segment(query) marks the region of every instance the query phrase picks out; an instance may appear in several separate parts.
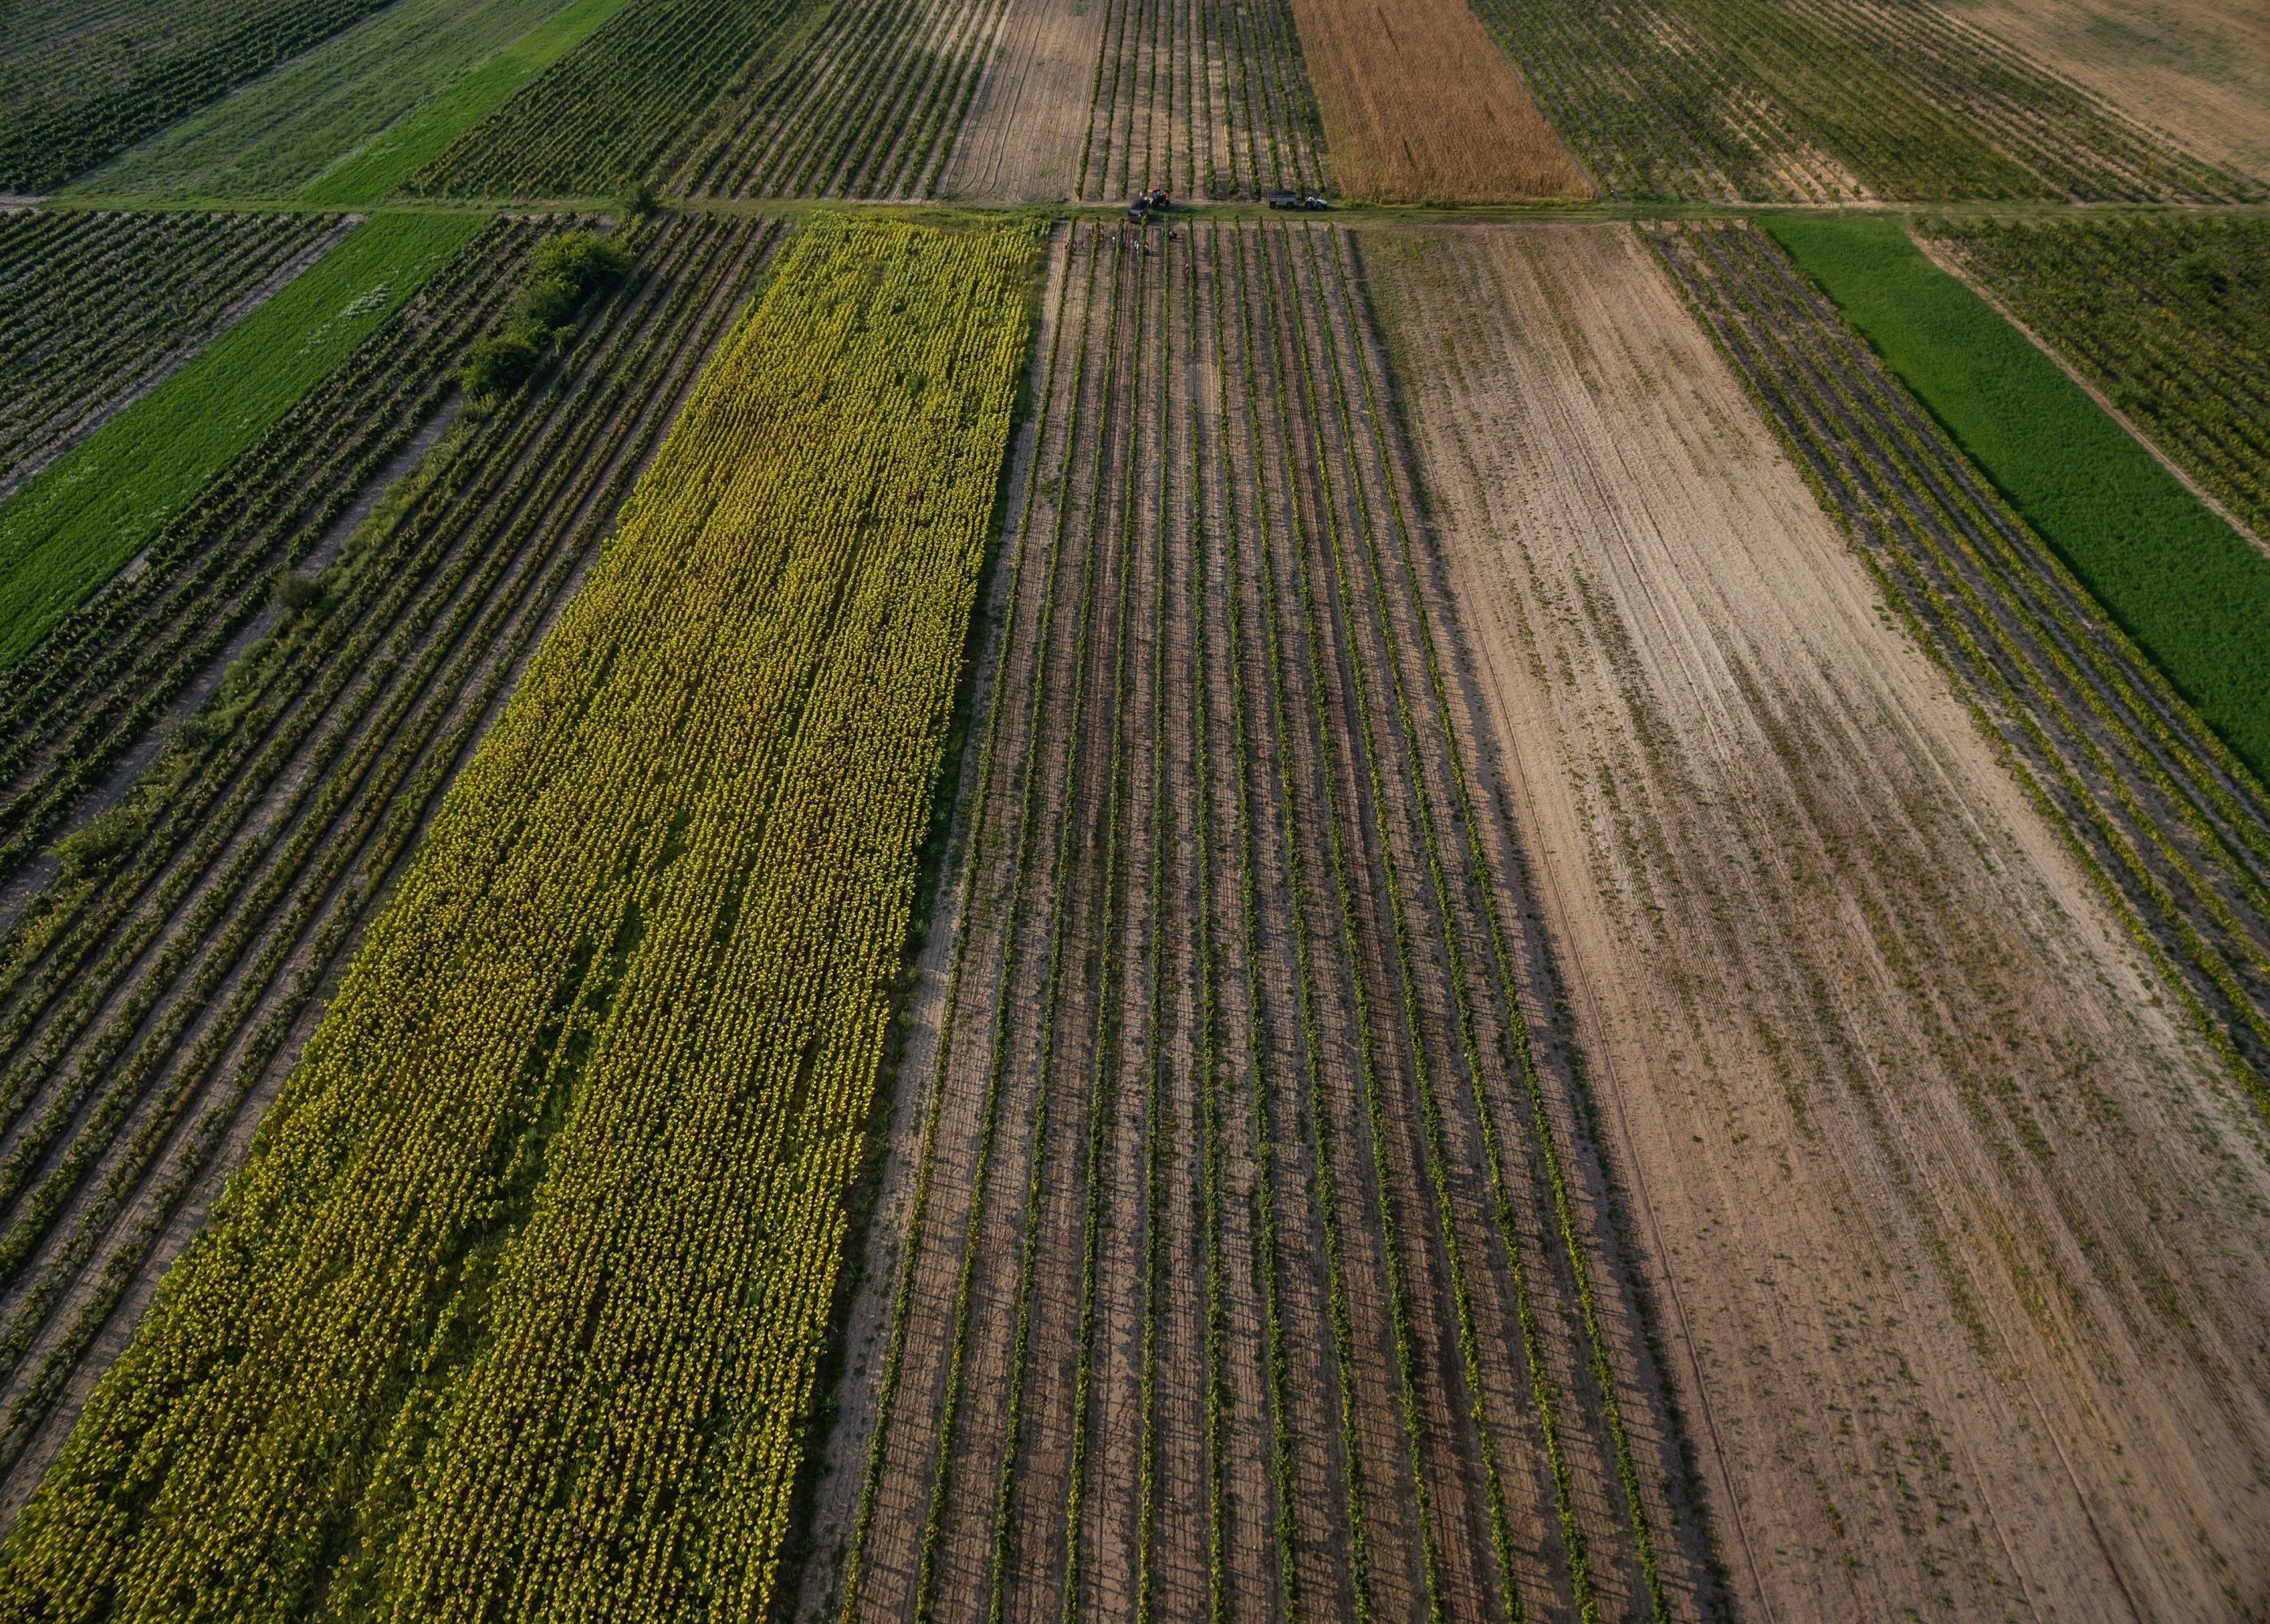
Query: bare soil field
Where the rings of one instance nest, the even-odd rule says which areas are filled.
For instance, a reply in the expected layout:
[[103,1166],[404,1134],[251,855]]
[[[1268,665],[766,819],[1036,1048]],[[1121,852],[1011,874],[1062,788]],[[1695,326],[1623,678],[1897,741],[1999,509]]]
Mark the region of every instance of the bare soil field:
[[996,47],[953,148],[939,186],[939,196],[955,201],[1015,204],[1063,200],[1077,195],[1106,8],[1102,0],[1012,0]]
[[2029,797],[1947,676],[1917,644],[1646,246],[1627,227],[1603,225],[1366,233],[1362,261],[1390,345],[1465,641],[1452,663],[1529,864],[1664,1324],[1665,1349],[1736,1601],[1762,1619],[2257,1617],[2270,1584],[2270,1166],[2259,1108],[2081,855]]
[[2233,4],[2216,0],[1941,0],[1942,9],[1978,26],[2100,95],[2140,122],[2169,134],[2181,145],[2264,181],[2270,181],[2270,7],[2252,0]]
[[1036,363],[1041,412],[1011,497],[992,637],[963,785],[955,870],[924,957],[879,1209],[819,1481],[799,1616],[809,1619],[1324,1618],[1692,1617],[1719,1603],[1668,1393],[1551,1008],[1531,916],[1505,908],[1514,856],[1473,784],[1428,627],[1450,606],[1419,548],[1409,471],[1346,234],[1328,228],[1198,226],[1169,238],[1087,224],[1062,240]]
[[1475,13],[1464,4],[1362,3],[1358,0],[1293,0],[1293,10],[1324,122],[1335,176],[1346,195],[1374,201],[1479,204],[1538,199],[1584,199],[1593,196],[1590,184]]

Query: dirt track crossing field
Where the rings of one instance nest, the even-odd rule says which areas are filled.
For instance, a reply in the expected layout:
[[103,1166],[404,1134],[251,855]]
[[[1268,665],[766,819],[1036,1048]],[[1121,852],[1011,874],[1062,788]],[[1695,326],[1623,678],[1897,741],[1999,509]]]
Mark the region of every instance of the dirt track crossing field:
[[805,1618],[1333,1618],[1691,1616],[1711,1601],[1678,1450],[1559,1049],[1523,1041],[1540,1018],[1532,941],[1510,896],[1502,829],[1469,794],[1468,738],[1448,730],[1427,625],[1446,607],[1425,555],[1347,235],[1327,228],[1198,227],[1139,251],[1107,226],[1080,226],[1060,268],[1035,365],[1046,382],[1031,475],[1012,493],[987,710],[973,730],[954,885],[968,889],[932,943],[893,1138],[899,1163],[853,1324],[844,1407],[822,1484]]
[[1668,1348],[1736,1598],[1754,1617],[2244,1617],[2262,1604],[2270,1457],[2270,1175],[2262,1115],[1892,611],[1647,248],[1628,228],[1604,224],[1367,234],[1364,252],[1471,643],[1465,668],[1510,776],[1502,788],[1533,867],[1610,1138],[1634,1186]]

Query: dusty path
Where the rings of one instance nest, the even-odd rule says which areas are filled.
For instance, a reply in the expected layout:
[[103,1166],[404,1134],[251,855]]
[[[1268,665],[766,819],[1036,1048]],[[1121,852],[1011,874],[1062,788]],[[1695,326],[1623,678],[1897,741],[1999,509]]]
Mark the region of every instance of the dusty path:
[[1622,226],[1488,227],[1367,236],[1366,268],[1396,356],[1449,571],[1471,640],[1464,669],[1481,728],[1499,744],[1507,808],[1532,864],[1609,1136],[1620,1153],[1730,1574],[1755,1617],[2246,1617],[2270,1596],[2270,1180],[2261,1118],[2174,1009],[2149,965],[1883,601],[1647,250]]

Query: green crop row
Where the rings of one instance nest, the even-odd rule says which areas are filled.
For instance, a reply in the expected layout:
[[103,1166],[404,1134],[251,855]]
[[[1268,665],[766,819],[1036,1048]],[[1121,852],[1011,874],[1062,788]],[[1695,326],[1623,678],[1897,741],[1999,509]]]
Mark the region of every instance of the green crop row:
[[1960,263],[2038,337],[2051,345],[2260,538],[2270,537],[2270,222],[2258,218],[2156,214],[2075,220],[1925,222],[1920,234]]
[[2112,617],[2259,778],[2270,777],[2270,560],[2208,508],[1982,298],[1926,258],[1894,219],[1778,217],[1766,227],[1864,335],[1873,348]]

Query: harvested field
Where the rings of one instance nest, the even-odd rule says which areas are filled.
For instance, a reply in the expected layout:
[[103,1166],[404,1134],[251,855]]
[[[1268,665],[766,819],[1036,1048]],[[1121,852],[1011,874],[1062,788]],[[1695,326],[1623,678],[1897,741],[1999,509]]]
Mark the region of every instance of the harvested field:
[[2175,135],[2192,151],[2270,182],[2270,7],[2219,0],[1942,0],[1942,8],[2107,100],[2140,124]]
[[810,1619],[1687,1617],[1717,1605],[1679,1445],[1568,1057],[1550,1034],[1541,961],[1429,631],[1448,607],[1427,554],[1347,234],[1327,228],[1201,225],[1139,251],[1131,234],[1089,224],[1059,244],[1036,367],[1041,412],[1020,457],[944,904],[924,956],[864,1287],[850,1310],[839,1424],[820,1478],[800,1616]]
[[[1585,226],[1376,234],[1365,253],[1470,644],[1458,665],[1506,770],[1500,791],[1529,856],[1611,1140],[1628,1180],[1735,1599],[1764,1618],[2246,1617],[2270,1571],[2270,1177],[2261,1107],[2086,846],[2071,841],[2059,790],[2037,803],[1980,721],[2017,735],[2023,704],[1969,700],[1903,628],[1869,565],[1888,535],[1958,510],[1955,465],[1893,456],[1916,426],[1892,416],[1873,449],[1864,349],[1808,353],[1822,401],[1851,402],[1801,475],[1744,393],[1770,369],[1731,370],[1655,256],[1628,227]],[[1914,481],[1852,484],[1856,548],[1836,531],[1841,468],[1855,463]],[[1760,345],[1809,320],[1797,302],[1746,310]],[[1673,263],[1706,259],[1732,231],[1666,241]],[[2237,805],[2223,832],[2255,864]]]
[[[76,840],[65,871],[19,912],[0,952],[0,1512],[11,1521],[247,1147],[393,879],[597,547],[712,345],[737,313],[777,233],[771,224],[692,219],[669,223],[645,244],[633,275],[547,377],[429,452],[367,525],[340,544],[346,498],[391,468],[468,343],[510,293],[518,264],[545,228],[519,221],[492,225],[369,349],[369,365],[400,390],[334,390],[286,423],[307,443],[256,465],[258,501],[233,494],[125,594],[98,602],[26,661],[7,696],[8,812],[17,861],[80,795],[142,785]],[[260,615],[262,579],[279,557],[324,567],[318,603],[282,620]],[[219,691],[166,735],[157,726],[180,696],[209,694]],[[345,490],[312,512],[299,494],[337,480]]]
[[180,365],[213,336],[300,271],[336,241],[346,224],[292,216],[63,214],[38,211],[0,217],[0,500]]
[[1085,199],[1120,198],[1157,187],[1189,197],[1252,198],[1274,189],[1321,192],[1329,182],[1323,133],[1287,0],[1042,0],[1050,6],[1102,5],[1101,49],[1093,64],[1086,130],[1079,144],[1076,197]]
[[1291,0],[1336,176],[1345,195],[1372,201],[1465,204],[1591,197],[1592,189],[1473,11],[1464,3],[1400,0],[1393,7],[1355,0]]

